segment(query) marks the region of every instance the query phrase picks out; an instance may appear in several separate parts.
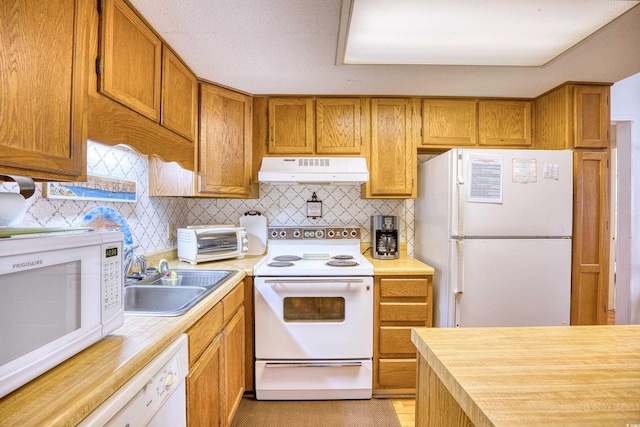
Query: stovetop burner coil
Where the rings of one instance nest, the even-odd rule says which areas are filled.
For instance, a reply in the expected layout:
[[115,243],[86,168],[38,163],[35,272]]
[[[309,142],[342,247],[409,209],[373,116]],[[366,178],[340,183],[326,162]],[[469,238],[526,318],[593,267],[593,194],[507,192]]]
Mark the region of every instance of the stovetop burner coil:
[[360,264],[354,261],[344,260],[334,260],[326,263],[326,265],[330,266],[343,267],[350,267],[357,266]]
[[272,259],[275,261],[283,261],[287,262],[298,261],[302,259],[301,257],[292,255],[280,255],[282,256],[277,256]]
[[266,264],[270,267],[287,267],[294,266],[294,264],[293,262],[285,261],[276,261]]
[[351,255],[335,255],[337,256],[333,256],[332,259],[337,260],[351,260],[355,258]]

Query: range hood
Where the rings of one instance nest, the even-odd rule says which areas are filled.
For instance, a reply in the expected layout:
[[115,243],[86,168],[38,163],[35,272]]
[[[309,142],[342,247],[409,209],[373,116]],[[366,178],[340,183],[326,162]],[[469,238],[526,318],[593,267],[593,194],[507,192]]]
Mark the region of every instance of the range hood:
[[360,157],[264,157],[258,175],[259,182],[275,185],[282,184],[313,184],[358,185],[364,183],[370,179],[366,164],[366,158]]

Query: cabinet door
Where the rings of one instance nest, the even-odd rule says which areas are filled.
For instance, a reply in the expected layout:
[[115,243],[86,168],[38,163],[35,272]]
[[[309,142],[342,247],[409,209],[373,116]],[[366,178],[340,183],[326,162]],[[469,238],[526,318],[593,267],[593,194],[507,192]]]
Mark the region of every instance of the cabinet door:
[[122,0],[103,0],[103,6],[101,28],[101,44],[102,68],[99,80],[101,92],[158,123],[160,115],[161,65],[161,41],[136,13]]
[[270,98],[268,104],[268,154],[313,154],[314,150],[314,115],[313,98]]
[[574,123],[574,139],[576,148],[608,148],[608,132],[610,125],[609,98],[610,86],[582,86],[578,85],[573,87]]
[[210,344],[199,359],[191,368],[186,380],[187,416],[187,425],[190,427],[207,427],[220,425],[222,412],[220,391],[222,375],[221,371],[223,360],[222,345],[222,334],[220,334]]
[[571,325],[607,324],[609,249],[609,183],[608,154],[604,151],[597,152],[575,152],[574,207],[573,244],[572,258]]
[[365,186],[366,190],[366,197],[379,197],[390,198],[395,197],[408,198],[415,197],[416,192],[414,183],[416,172],[414,165],[416,154],[416,149],[414,143],[412,122],[414,109],[413,101],[409,99],[380,99],[371,99],[371,140],[369,166],[370,180]]
[[70,180],[85,176],[85,165],[86,119],[83,112],[86,101],[88,72],[84,68],[88,52],[90,13],[86,2],[77,2],[73,0],[61,0],[55,2],[24,0],[19,2],[9,1],[0,1],[0,172],[49,179]]
[[459,100],[427,99],[422,101],[422,138],[421,142],[422,146],[452,147],[465,146],[475,146],[477,143],[477,125],[476,100]]
[[198,89],[196,77],[167,46],[163,46],[162,63],[162,93],[161,124],[179,134],[192,141],[195,140],[197,117],[197,101]]
[[252,153],[251,148],[251,97],[209,84],[201,84],[200,103],[200,141],[198,151],[198,189],[200,193],[208,194],[214,196],[237,197],[248,197],[251,192]]
[[223,331],[224,339],[224,386],[225,418],[222,422],[221,426],[230,426],[237,409],[241,401],[245,388],[245,333],[244,328],[245,324],[244,313],[244,308],[240,307]]
[[531,121],[531,102],[527,101],[519,101],[481,100],[478,102],[479,114],[479,145],[484,146],[507,147],[507,146],[522,147],[529,147],[531,144],[531,136],[532,132]]
[[316,100],[316,154],[335,154],[358,155],[362,154],[363,126],[362,114],[363,102],[360,98],[321,98]]

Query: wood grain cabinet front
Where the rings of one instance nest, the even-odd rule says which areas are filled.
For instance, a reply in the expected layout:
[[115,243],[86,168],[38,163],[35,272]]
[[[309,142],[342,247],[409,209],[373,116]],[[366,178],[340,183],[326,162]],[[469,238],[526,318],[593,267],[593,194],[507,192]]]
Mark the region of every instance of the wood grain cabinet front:
[[570,83],[559,86],[535,99],[536,149],[574,149],[573,181],[574,185],[572,255],[571,325],[607,324],[609,281],[608,273],[610,260],[609,246],[610,194],[611,176],[609,168],[610,84],[586,84]]
[[371,103],[371,135],[368,160],[370,179],[363,187],[363,196],[367,198],[416,198],[416,178],[417,170],[415,166],[416,158],[415,134],[417,130],[414,121],[414,114],[419,110],[417,100],[406,98],[372,98]]
[[484,147],[520,147],[527,148],[531,146],[532,142],[532,130],[531,119],[532,109],[530,101],[492,100],[480,100],[478,103],[478,135],[479,146]]
[[161,104],[161,124],[191,141],[195,141],[198,109],[198,83],[196,77],[169,47],[163,44],[162,55],[162,81]]
[[102,0],[101,45],[102,72],[99,79],[100,91],[106,95],[150,119],[159,122],[160,116],[161,68],[162,41],[129,6],[124,0]]
[[416,327],[432,326],[432,289],[430,276],[376,276],[374,285],[376,289],[374,311],[374,394],[382,395],[397,394],[414,394],[416,385],[416,349],[411,340],[411,328]]
[[241,282],[187,331],[189,339],[189,362],[190,370],[186,380],[187,402],[187,426],[220,426],[229,427],[245,390],[245,326],[244,293],[245,283]]
[[339,98],[327,97],[291,98],[277,97],[279,98],[256,99],[257,108],[266,108],[267,124],[258,123],[266,129],[258,129],[255,140],[260,144],[266,142],[266,154],[273,155],[329,156],[338,155],[354,156],[365,155],[364,142],[367,126],[368,101],[362,98]]
[[422,112],[421,147],[429,147],[433,146],[447,148],[473,146],[477,145],[477,100],[441,99],[423,99],[422,104]]
[[252,176],[252,141],[251,114],[252,108],[251,97],[246,95],[210,84],[200,83],[200,141],[197,148],[197,188],[199,195],[212,197],[249,198],[253,197]]
[[7,174],[24,175],[46,180],[83,180],[86,172],[86,108],[89,72],[87,68],[89,53],[91,2],[69,0],[49,1],[21,0],[23,1],[0,1],[0,173]]

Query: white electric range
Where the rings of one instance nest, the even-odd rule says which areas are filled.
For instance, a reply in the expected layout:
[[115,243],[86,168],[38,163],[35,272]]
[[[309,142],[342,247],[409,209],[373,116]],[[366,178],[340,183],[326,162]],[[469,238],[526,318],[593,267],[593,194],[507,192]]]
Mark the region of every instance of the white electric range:
[[371,397],[372,385],[373,323],[373,266],[360,252],[360,229],[356,227],[269,227],[267,255],[254,267],[256,383],[256,398],[260,400],[365,399]]

